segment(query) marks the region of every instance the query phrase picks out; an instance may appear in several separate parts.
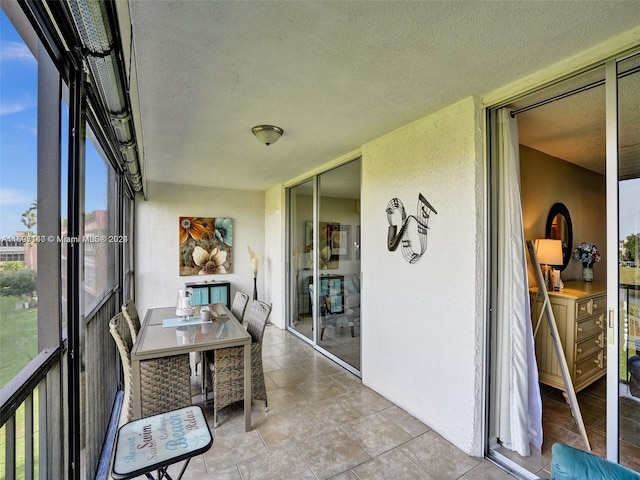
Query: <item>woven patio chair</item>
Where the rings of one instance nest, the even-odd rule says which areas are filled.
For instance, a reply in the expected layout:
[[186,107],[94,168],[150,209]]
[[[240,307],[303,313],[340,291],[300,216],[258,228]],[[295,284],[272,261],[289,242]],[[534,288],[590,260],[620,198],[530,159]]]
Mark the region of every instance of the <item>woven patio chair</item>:
[[[214,426],[218,427],[218,413],[222,408],[244,399],[244,347],[240,346],[213,350],[213,362],[209,354],[208,369],[211,375],[211,382],[213,386],[214,416]],[[247,322],[247,330],[252,337],[251,352],[251,365],[252,399],[264,401],[266,411],[267,405],[267,400],[262,359],[262,341],[265,328],[272,306],[254,299],[246,314]]]
[[[141,395],[142,417],[158,414],[191,405],[190,365],[188,353],[178,355],[142,361],[140,365],[141,373]],[[130,328],[124,315],[121,311],[109,321],[109,330],[116,343],[120,354],[124,377],[124,400],[123,409],[126,413],[128,422],[133,419],[133,378],[131,362],[131,351],[133,344]]]
[[133,343],[135,343],[137,338],[138,333],[141,325],[138,312],[135,304],[132,299],[129,299],[123,306],[122,304],[121,310],[125,317],[129,325],[131,333]]
[[242,325],[244,316],[249,300],[249,295],[241,291],[237,291],[234,297],[234,300],[231,307],[231,312]]

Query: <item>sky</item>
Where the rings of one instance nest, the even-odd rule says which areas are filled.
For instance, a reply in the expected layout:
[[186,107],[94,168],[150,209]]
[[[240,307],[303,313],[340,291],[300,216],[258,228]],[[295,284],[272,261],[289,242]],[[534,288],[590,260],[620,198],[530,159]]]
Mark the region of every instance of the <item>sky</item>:
[[37,127],[36,123],[37,101],[37,62],[4,14],[0,10],[0,236],[12,235],[18,230],[27,229],[20,221],[21,215],[36,198],[36,153]]
[[[2,10],[0,10],[0,237],[11,236],[17,232],[27,230],[21,220],[22,213],[37,199],[37,65],[36,60]],[[95,148],[87,140],[86,157],[87,184],[86,189],[86,210],[106,209],[106,167]],[[62,150],[67,151],[67,131],[66,127],[68,116],[66,106],[62,110]],[[63,166],[62,179],[63,191],[66,191],[66,170]],[[64,218],[66,215],[66,198],[62,198]]]

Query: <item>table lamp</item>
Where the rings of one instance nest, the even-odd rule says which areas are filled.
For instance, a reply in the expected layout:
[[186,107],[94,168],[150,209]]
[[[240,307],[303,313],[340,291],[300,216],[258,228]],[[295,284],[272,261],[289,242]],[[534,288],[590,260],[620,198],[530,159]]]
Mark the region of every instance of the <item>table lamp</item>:
[[563,265],[562,248],[562,244],[561,240],[549,239],[535,239],[535,247],[538,260],[543,269],[543,274],[547,291],[560,290],[561,281],[560,278],[560,272],[554,270],[553,266]]

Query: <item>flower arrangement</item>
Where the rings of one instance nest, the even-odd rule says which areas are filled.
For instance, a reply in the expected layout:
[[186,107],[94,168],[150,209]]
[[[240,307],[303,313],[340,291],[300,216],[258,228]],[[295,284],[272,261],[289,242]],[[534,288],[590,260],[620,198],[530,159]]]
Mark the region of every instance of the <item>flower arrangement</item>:
[[601,261],[601,255],[596,245],[595,245],[590,242],[583,242],[575,248],[572,255],[573,259],[578,261],[582,263],[583,267],[589,268],[595,263]]

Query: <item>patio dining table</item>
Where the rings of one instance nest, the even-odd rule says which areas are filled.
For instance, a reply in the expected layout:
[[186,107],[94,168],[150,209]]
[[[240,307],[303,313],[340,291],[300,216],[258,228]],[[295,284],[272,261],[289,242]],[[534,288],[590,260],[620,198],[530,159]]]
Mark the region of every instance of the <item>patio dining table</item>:
[[245,431],[251,431],[251,336],[224,304],[217,303],[210,306],[215,320],[204,322],[200,321],[199,310],[192,319],[184,320],[176,318],[176,307],[151,308],[147,311],[136,342],[133,346],[131,357],[133,380],[133,418],[140,418],[142,413],[141,382],[141,361],[193,352],[199,352],[223,348],[244,346],[244,403]]

